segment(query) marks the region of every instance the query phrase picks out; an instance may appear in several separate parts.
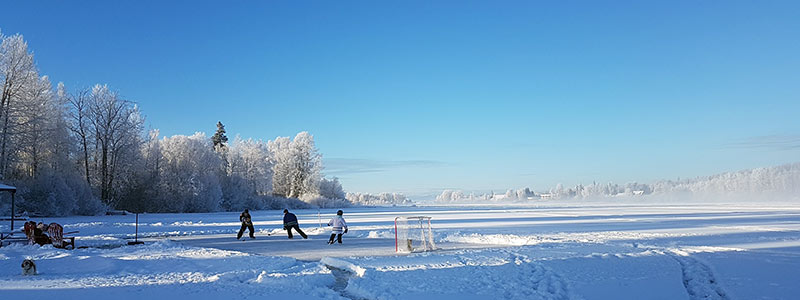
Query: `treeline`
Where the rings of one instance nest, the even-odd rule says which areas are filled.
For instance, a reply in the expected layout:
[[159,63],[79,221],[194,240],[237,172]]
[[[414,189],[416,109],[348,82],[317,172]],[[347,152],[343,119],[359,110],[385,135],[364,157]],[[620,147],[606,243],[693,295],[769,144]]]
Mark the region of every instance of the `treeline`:
[[[228,210],[300,207],[315,205],[347,205],[342,187],[338,180],[323,179],[321,157],[310,134],[302,131],[293,138],[279,137],[271,141],[236,139],[229,144],[222,123],[218,123],[217,131],[211,138],[199,133],[189,136],[160,137],[158,130],[144,132],[144,119],[136,104],[107,86],[99,84],[89,88],[70,90],[59,82],[54,89],[49,78],[39,74],[32,53],[21,35],[5,36],[0,31],[0,83],[2,87],[0,106],[0,181],[17,186],[18,210],[46,215],[94,214],[110,209],[155,212],[202,212]],[[0,208],[7,212],[8,201],[3,201]]]
[[201,212],[225,210],[258,209],[275,209],[287,207],[332,206],[347,206],[342,186],[336,178],[331,180],[321,177],[322,165],[321,156],[314,144],[313,136],[306,132],[298,133],[294,138],[280,137],[266,142],[259,140],[236,138],[228,145],[223,124],[218,123],[218,130],[211,139],[201,132],[190,136],[179,135],[159,138],[158,131],[152,130],[141,148],[141,156],[134,175],[135,180],[120,188],[135,190],[120,202],[115,207],[137,211],[180,212]]
[[721,200],[726,201],[759,200],[795,201],[800,200],[800,162],[778,166],[745,170],[683,180],[664,180],[649,184],[645,184],[633,182],[621,185],[612,183],[596,183],[566,187],[560,184],[546,191],[536,193],[529,188],[514,190],[508,190],[504,193],[475,194],[456,190],[446,190],[436,197],[436,201],[442,203],[518,202],[552,199],[595,199],[625,197],[638,197],[659,198],[677,200]]
[[372,206],[383,206],[406,205],[410,205],[415,204],[404,195],[400,193],[382,193],[378,194],[358,193],[347,193],[346,198],[349,202],[357,205]]

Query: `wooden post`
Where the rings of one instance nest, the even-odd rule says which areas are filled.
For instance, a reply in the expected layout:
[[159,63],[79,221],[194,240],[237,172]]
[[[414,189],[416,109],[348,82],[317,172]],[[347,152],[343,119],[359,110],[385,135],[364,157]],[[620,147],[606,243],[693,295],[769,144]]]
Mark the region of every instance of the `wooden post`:
[[134,245],[143,244],[143,242],[139,241],[138,240],[138,217],[139,213],[136,213],[136,217],[135,234],[135,241],[129,242],[128,241],[128,245]]
[[11,191],[11,226],[10,231],[13,232],[14,228],[15,209],[15,191]]

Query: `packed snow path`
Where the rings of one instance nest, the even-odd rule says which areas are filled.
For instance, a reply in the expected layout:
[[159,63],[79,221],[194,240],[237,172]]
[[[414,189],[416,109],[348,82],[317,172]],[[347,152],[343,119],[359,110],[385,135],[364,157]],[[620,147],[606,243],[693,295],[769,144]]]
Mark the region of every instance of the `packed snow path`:
[[[328,232],[317,223],[334,212],[296,211],[310,239],[288,239],[280,227],[280,211],[253,212],[257,240],[236,241],[235,234],[239,228],[235,213],[192,214],[141,214],[139,231],[148,243],[138,246],[122,246],[133,234],[133,216],[70,217],[41,220],[62,223],[69,230],[80,230],[78,245],[90,248],[70,250],[18,245],[0,248],[0,293],[11,298],[42,299],[82,299],[108,297],[123,299],[190,297],[194,299],[253,299],[276,298],[313,299],[696,299],[795,299],[800,292],[800,205],[640,205],[596,204],[579,206],[530,206],[386,208],[347,209],[345,215],[351,227],[342,245],[326,245]],[[434,218],[435,239],[441,251],[395,255],[391,220],[397,215],[428,215]],[[20,276],[20,261],[28,256],[38,263],[40,275],[31,277]],[[345,277],[335,276],[331,266],[348,270]]]
[[[233,234],[216,234],[211,235],[173,237],[169,239],[188,246],[207,247],[225,250],[237,251],[268,256],[285,256],[304,261],[318,261],[326,257],[352,257],[375,256],[390,256],[399,255],[395,250],[395,240],[388,238],[369,238],[344,236],[342,244],[335,243],[331,245],[327,244],[329,235],[325,234],[319,235],[310,235],[308,240],[297,236],[291,240],[284,234],[269,236],[259,236],[255,239],[244,237],[238,241]],[[509,247],[508,245],[496,244],[486,244],[443,242],[437,244],[437,251],[443,251],[461,249],[475,249],[497,247]]]
[[675,251],[674,258],[681,264],[683,279],[683,283],[691,300],[699,300],[703,299],[714,300],[728,300],[726,293],[715,278],[715,276],[709,266],[699,261],[698,259],[690,257],[689,254],[681,251]]

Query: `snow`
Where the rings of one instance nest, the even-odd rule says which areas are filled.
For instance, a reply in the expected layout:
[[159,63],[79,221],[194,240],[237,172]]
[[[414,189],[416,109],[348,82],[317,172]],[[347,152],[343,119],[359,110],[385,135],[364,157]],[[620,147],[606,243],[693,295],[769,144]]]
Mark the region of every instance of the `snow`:
[[[108,298],[123,299],[186,297],[194,299],[524,299],[793,299],[800,295],[800,216],[800,204],[692,204],[549,203],[534,205],[494,205],[490,206],[358,208],[344,209],[350,230],[341,245],[326,245],[330,231],[318,224],[334,215],[335,210],[294,210],[310,239],[288,239],[281,227],[282,211],[251,211],[257,232],[256,239],[235,240],[239,228],[238,213],[178,214],[140,214],[139,234],[145,245],[127,246],[134,233],[134,216],[108,216],[49,218],[35,221],[64,223],[65,231],[78,230],[77,245],[88,247],[70,250],[16,244],[0,248],[0,292],[6,298],[49,299],[57,296],[64,299]],[[439,250],[401,255],[394,252],[393,217],[423,215],[433,217],[434,237]],[[21,276],[20,262],[27,257],[37,261],[39,276]],[[8,231],[8,224],[2,224],[0,231]]]

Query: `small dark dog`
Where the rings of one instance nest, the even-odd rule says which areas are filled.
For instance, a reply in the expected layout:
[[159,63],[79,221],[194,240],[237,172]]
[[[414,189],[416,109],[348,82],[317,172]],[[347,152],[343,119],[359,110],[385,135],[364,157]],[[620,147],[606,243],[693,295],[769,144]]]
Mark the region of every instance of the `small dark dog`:
[[31,259],[25,259],[22,263],[21,265],[22,269],[22,275],[37,275],[37,270],[35,262]]

